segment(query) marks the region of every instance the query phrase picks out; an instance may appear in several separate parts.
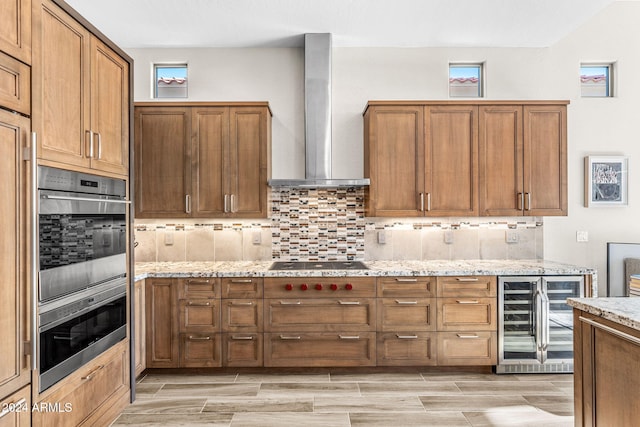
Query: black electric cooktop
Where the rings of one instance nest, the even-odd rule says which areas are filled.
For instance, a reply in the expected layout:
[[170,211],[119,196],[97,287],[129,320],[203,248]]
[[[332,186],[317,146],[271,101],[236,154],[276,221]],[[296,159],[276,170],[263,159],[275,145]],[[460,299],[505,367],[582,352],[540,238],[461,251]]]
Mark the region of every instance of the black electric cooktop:
[[268,270],[345,270],[367,270],[368,268],[362,261],[334,261],[326,262],[322,261],[314,262],[301,262],[299,261],[295,262],[282,261],[278,262],[274,262]]

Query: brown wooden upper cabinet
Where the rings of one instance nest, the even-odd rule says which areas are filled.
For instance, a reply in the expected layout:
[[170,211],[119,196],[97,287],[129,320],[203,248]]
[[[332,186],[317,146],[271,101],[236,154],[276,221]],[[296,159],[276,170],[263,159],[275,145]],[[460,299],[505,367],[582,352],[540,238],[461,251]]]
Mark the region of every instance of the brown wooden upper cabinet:
[[128,63],[62,9],[49,0],[34,1],[33,12],[34,27],[33,36],[33,128],[37,135],[38,157],[45,160],[123,175],[128,175],[129,135],[129,74]]
[[566,101],[456,101],[370,101],[364,114],[365,128],[365,175],[372,181],[366,192],[365,208],[368,216],[393,217],[456,216],[567,215]]
[[31,65],[31,0],[0,0],[0,50],[19,60],[28,65]]
[[480,190],[480,216],[556,216],[567,215],[567,129],[566,102],[554,103],[530,105],[489,105],[480,107],[480,174],[479,178]]
[[267,180],[269,164],[271,115],[268,103],[189,103],[185,104],[147,103],[136,104],[135,112],[136,188],[136,217],[143,218],[217,217],[258,218],[267,217]]
[[477,127],[478,107],[473,105],[426,105],[406,103],[389,104],[370,102],[365,114],[365,176],[372,180],[368,189],[365,204],[368,216],[388,216],[409,217],[432,216],[473,216],[478,214],[477,188],[478,182],[478,136]]

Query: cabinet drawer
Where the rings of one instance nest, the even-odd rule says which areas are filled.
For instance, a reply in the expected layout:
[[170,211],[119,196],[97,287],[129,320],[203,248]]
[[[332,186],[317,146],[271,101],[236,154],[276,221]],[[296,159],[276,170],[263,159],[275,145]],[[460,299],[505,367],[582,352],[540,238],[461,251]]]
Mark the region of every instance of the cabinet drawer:
[[31,388],[27,386],[14,393],[1,401],[0,402],[0,426],[5,427],[26,427],[30,426],[31,410]]
[[221,335],[217,333],[182,333],[180,336],[180,367],[218,367],[222,366],[221,359]]
[[31,115],[31,73],[30,67],[0,52],[0,105],[14,111],[27,115]]
[[442,276],[437,278],[437,291],[438,297],[456,297],[460,296],[477,297],[489,297],[496,296],[497,282],[496,276]]
[[210,332],[215,332],[220,330],[220,313],[219,308],[220,304],[220,300],[208,299],[189,299],[189,300],[179,300],[179,326],[181,332],[205,331]]
[[222,301],[222,330],[225,332],[237,332],[241,331],[248,332],[262,332],[263,328],[263,301],[252,299],[226,299]]
[[377,279],[377,297],[411,297],[430,298],[436,296],[436,279],[433,277],[386,277]]
[[272,367],[284,366],[293,367],[374,366],[376,357],[375,352],[375,332],[356,332],[324,333],[277,333],[265,334],[265,366]]
[[437,331],[497,331],[497,302],[496,298],[477,298],[461,297],[459,298],[439,298],[437,301],[438,310],[437,315]]
[[[100,357],[82,367],[69,379],[63,380],[62,385],[56,392],[43,396],[42,402],[53,403],[59,402],[63,407],[61,412],[33,412],[33,426],[76,426],[86,422],[88,426],[94,424],[87,419],[98,412],[109,411],[121,394],[128,392],[128,384],[129,380],[127,342],[111,349],[112,353],[106,357]],[[73,409],[65,413],[64,407],[66,403]]]
[[220,288],[218,279],[214,278],[191,278],[187,279],[179,279],[179,289],[178,298],[182,299],[191,298],[220,298]]
[[289,299],[265,300],[265,331],[334,331],[347,330],[374,331],[376,326],[375,305],[375,298],[345,298],[338,299]]
[[365,277],[354,278],[336,277],[319,277],[307,278],[292,277],[288,278],[264,278],[264,298],[315,298],[338,297],[376,297],[376,283],[375,278]]
[[497,332],[488,332],[480,331],[478,332],[456,332],[452,333],[444,332],[439,332],[437,340],[438,365],[443,366],[478,365],[495,365],[497,362]]
[[396,332],[392,333],[377,333],[377,365],[382,366],[409,366],[436,365],[437,361],[436,348],[436,333],[414,332]]
[[258,367],[263,366],[263,335],[254,333],[225,333],[222,335],[223,353],[223,366],[236,367]]
[[431,331],[436,329],[436,316],[437,306],[435,298],[422,298],[400,297],[398,298],[390,298],[378,299],[377,306],[378,331],[393,331],[400,330]]
[[221,278],[222,298],[262,298],[263,294],[263,278]]

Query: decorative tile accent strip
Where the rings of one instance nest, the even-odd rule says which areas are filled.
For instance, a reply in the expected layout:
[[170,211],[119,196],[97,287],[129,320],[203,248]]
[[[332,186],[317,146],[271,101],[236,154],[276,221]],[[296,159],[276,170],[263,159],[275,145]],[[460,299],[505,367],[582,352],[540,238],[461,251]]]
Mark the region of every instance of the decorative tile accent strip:
[[364,207],[364,190],[359,188],[312,189],[289,188],[272,189],[272,256],[273,260],[294,261],[340,261],[364,259],[364,232],[365,228]]

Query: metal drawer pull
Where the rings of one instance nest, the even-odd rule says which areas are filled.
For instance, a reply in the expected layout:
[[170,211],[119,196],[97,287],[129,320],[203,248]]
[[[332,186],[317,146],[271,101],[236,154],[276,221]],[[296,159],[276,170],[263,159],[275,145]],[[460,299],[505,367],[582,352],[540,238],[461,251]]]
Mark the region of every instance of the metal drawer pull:
[[23,411],[26,406],[26,400],[27,399],[23,398],[18,401],[14,403],[3,403],[3,405],[4,409],[0,412],[0,419],[10,413],[15,412]]
[[457,281],[462,282],[475,282],[479,281],[479,278],[464,278],[458,277],[460,278],[456,278]]
[[342,340],[358,340],[361,338],[358,336],[353,336],[339,335],[339,338]]
[[86,380],[87,381],[92,379],[97,372],[104,368],[104,365],[100,365],[99,367],[92,371],[90,373],[83,377],[81,377],[82,380]]
[[302,338],[299,336],[288,336],[280,335],[280,339],[283,340],[299,340]]
[[188,339],[194,341],[206,341],[211,340],[211,337],[209,336],[201,337],[193,336],[189,336]]
[[280,301],[280,304],[283,305],[301,305],[301,302],[299,301]]
[[360,305],[360,302],[358,301],[338,301],[340,305]]
[[417,305],[418,302],[416,301],[404,301],[396,300],[395,302],[400,305]]
[[210,302],[202,303],[197,303],[190,301],[188,303],[189,306],[202,306],[200,307],[210,306],[211,304]]
[[396,334],[397,338],[400,339],[416,339],[419,337],[416,335],[402,335]]
[[233,279],[232,278],[231,283],[252,283],[252,279]]
[[255,338],[251,336],[232,336],[231,339],[234,340],[252,340]]
[[459,304],[477,304],[480,302],[477,300],[457,300],[455,301]]
[[584,317],[580,315],[579,319],[583,322],[610,333],[620,338],[624,339],[633,343],[640,346],[640,338],[634,336],[607,326],[600,323]]
[[395,279],[397,282],[406,283],[414,283],[418,281],[418,279],[414,278],[402,279],[404,278],[397,278]]
[[210,283],[210,279],[198,280],[189,279],[188,281],[187,279],[187,283],[192,284],[208,284]]
[[479,338],[479,336],[475,334],[471,335],[461,334],[457,334],[458,338],[465,339],[475,339]]
[[252,306],[253,304],[253,302],[242,302],[244,303],[238,302],[230,302],[229,304],[233,306]]

